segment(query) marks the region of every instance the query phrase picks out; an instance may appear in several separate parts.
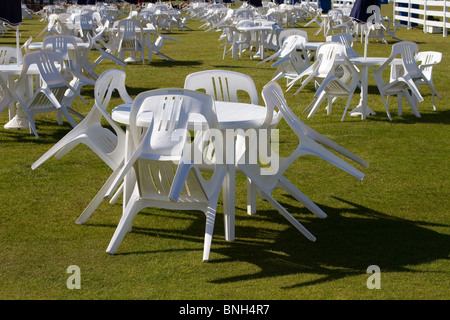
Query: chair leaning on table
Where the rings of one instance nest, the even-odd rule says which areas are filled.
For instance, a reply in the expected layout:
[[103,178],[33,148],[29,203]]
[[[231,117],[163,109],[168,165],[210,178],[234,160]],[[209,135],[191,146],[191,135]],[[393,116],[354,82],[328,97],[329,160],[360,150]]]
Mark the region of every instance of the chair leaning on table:
[[[109,69],[100,76],[95,85],[94,92],[95,101],[93,107],[86,117],[34,163],[31,167],[33,170],[53,156],[58,159],[60,159],[78,145],[83,144],[87,146],[96,154],[114,171],[123,161],[125,150],[125,132],[111,117],[107,110],[112,95],[115,90],[119,93],[120,97],[124,103],[131,104],[133,101],[126,91],[125,84],[125,79],[126,75],[124,71],[116,69]],[[103,118],[113,130],[112,131],[102,125]]]
[[[61,158],[81,143],[87,146],[114,171],[122,165],[124,160],[126,139],[124,130],[113,120],[107,110],[111,109],[110,104],[112,95],[116,90],[124,104],[131,104],[133,101],[126,91],[125,82],[126,75],[124,71],[116,69],[110,69],[101,74],[97,81],[94,90],[94,94],[95,102],[91,110],[85,118],[73,129],[35,162],[32,166],[33,170],[53,156],[58,159]],[[83,224],[101,203],[110,185],[111,181],[115,176],[111,175],[104,185],[95,196],[76,221],[77,224]],[[112,129],[103,126],[102,122],[103,118]],[[121,189],[117,192],[117,196],[121,194]]]
[[270,66],[277,68],[273,76],[271,81],[276,81],[285,78],[287,86],[290,86],[297,77],[299,75],[311,65],[311,63],[307,52],[305,48],[305,37],[297,35],[293,35],[285,38],[282,46],[280,50],[259,63],[269,61],[276,58],[278,59]]
[[[414,56],[418,53],[418,47],[416,43],[408,41],[403,41],[394,44],[389,57],[373,74],[377,86],[382,97],[389,120],[393,120],[388,107],[389,100],[385,100],[384,96],[397,96],[398,115],[402,115],[402,97],[404,96],[416,117],[421,117],[417,107],[419,102],[423,102],[423,98],[418,88],[419,83],[428,85],[432,92],[440,98],[439,94],[435,89],[432,83],[427,78],[420,69]],[[386,82],[383,77],[383,72],[390,67],[390,73],[389,82]],[[402,64],[391,65],[392,61],[400,55]]]
[[[415,59],[419,64],[419,68],[422,72],[425,77],[433,87],[433,67],[440,63],[442,59],[442,53],[435,51],[421,51],[416,54]],[[433,90],[432,92],[433,106],[433,110],[436,110],[436,105],[435,100],[436,94]],[[425,81],[421,80],[416,82],[416,84],[421,85],[426,85]],[[443,99],[439,95],[438,96],[439,99]]]
[[364,174],[360,171],[321,145],[326,146],[363,166],[368,167],[369,163],[349,151],[331,140],[315,131],[303,123],[292,111],[288,106],[284,97],[283,91],[277,82],[269,82],[263,89],[262,94],[266,107],[271,109],[278,108],[285,120],[298,137],[299,143],[296,149],[287,157],[281,157],[279,160],[279,167],[275,169],[265,167],[261,167],[257,164],[247,163],[241,160],[245,153],[246,145],[243,136],[238,136],[237,147],[238,168],[256,185],[259,194],[261,198],[267,201],[295,227],[311,241],[316,241],[315,237],[301,224],[271,195],[275,188],[282,188],[291,195],[319,218],[324,218],[328,215],[294,186],[284,175],[290,166],[300,157],[306,155],[314,155],[318,156],[359,179],[363,180]]
[[[209,129],[219,129],[213,98],[201,92],[183,89],[157,89],[139,94],[135,99],[131,107],[129,132],[133,143],[137,147],[127,163],[121,168],[106,195],[110,196],[119,185],[130,170],[134,169],[136,180],[133,193],[128,202],[115,232],[107,249],[107,253],[114,254],[125,236],[130,229],[137,213],[147,207],[154,207],[175,210],[199,210],[204,212],[206,216],[206,222],[204,242],[203,261],[209,261],[210,250],[218,199],[226,170],[225,164],[215,164],[215,170],[209,179],[205,180],[193,159],[189,156],[191,144],[186,143],[188,120],[190,114],[200,114],[206,119]],[[152,121],[148,130],[143,133],[136,123],[138,118],[144,112],[152,112]]]
[[[122,20],[119,20],[117,24],[118,29],[117,36],[119,37],[118,50],[119,59],[124,60],[125,51],[130,51],[131,53],[130,57],[125,60],[134,59],[136,51],[140,51],[141,60],[144,65],[145,63],[145,55],[144,34],[140,22],[134,19],[126,19]],[[136,29],[140,29],[140,32],[136,32]]]
[[[307,80],[302,83],[302,86],[295,94],[299,92],[309,80],[314,79],[319,85],[314,95],[315,98],[303,112],[310,111],[307,118],[311,118],[316,112],[324,100],[327,99],[327,114],[331,113],[332,104],[336,98],[342,97],[347,98],[347,103],[341,121],[343,121],[354,92],[360,83],[361,76],[355,66],[348,59],[345,46],[340,43],[331,43],[322,44],[317,51],[317,57],[315,62],[312,66],[312,70],[309,75]],[[340,63],[336,65],[336,59],[343,59]]]
[[[81,118],[80,114],[62,102],[68,91],[77,95],[83,100],[85,99],[66,81],[67,70],[64,66],[62,55],[56,52],[43,50],[26,54],[23,58],[23,68],[17,82],[16,86],[18,89],[14,95],[21,106],[29,122],[30,130],[38,139],[39,136],[36,130],[35,121],[35,114],[57,111],[57,116],[58,124],[62,125],[62,117],[63,115],[74,128],[77,124],[70,114],[71,113]],[[29,79],[27,74],[28,70],[33,64],[38,66],[41,84],[39,88],[30,94],[28,91],[29,87],[27,84]]]

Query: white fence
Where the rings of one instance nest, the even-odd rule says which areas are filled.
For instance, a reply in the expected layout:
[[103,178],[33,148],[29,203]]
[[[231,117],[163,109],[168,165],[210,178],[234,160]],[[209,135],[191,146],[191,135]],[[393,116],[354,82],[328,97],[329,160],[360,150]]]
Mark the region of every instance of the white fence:
[[395,21],[402,22],[410,28],[416,25],[422,25],[424,33],[443,33],[443,37],[447,37],[448,30],[450,27],[450,0],[440,0],[436,1],[422,0],[395,0],[393,7],[393,17]]

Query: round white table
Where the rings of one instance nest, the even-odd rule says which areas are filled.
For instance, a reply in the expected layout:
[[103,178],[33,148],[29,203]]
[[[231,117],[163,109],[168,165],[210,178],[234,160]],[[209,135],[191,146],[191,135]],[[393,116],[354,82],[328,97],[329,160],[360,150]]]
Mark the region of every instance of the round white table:
[[[367,57],[361,56],[359,57],[349,57],[349,59],[353,64],[361,67],[361,85],[360,102],[358,106],[354,109],[348,112],[352,116],[360,116],[364,120],[369,115],[373,115],[377,114],[368,106],[368,79],[369,67],[374,66],[380,66],[389,58],[385,57]],[[397,59],[392,60],[392,64],[397,64],[401,63],[401,59]]]
[[[275,127],[281,119],[281,113],[274,111],[272,115],[267,115],[267,107],[246,103],[215,101],[215,106],[219,124],[219,128],[222,132],[224,139],[228,136],[233,138],[225,141],[226,145],[228,140],[233,142],[232,148],[227,148],[228,152],[232,151],[232,157],[228,153],[226,156],[227,173],[224,180],[223,187],[223,202],[225,225],[225,239],[228,241],[233,241],[235,237],[234,227],[235,207],[235,180],[236,166],[234,154],[235,150],[234,139],[236,129],[260,129],[267,117],[271,128]],[[116,107],[112,110],[111,115],[112,119],[117,122],[128,126],[130,124],[129,117],[131,104],[125,104]],[[205,122],[204,118],[198,115],[192,115],[189,119],[189,129],[197,129],[202,126]],[[152,118],[151,112],[146,113],[142,113],[137,122],[138,126],[148,127]],[[129,197],[128,192],[133,189],[128,187],[124,184],[124,197]],[[252,197],[256,196],[255,190],[247,190]],[[254,204],[255,199],[248,199],[248,206]],[[128,149],[126,157],[131,156],[132,151]],[[232,159],[231,164],[227,161]],[[249,213],[252,209],[248,208]],[[130,146],[131,142],[126,144]]]

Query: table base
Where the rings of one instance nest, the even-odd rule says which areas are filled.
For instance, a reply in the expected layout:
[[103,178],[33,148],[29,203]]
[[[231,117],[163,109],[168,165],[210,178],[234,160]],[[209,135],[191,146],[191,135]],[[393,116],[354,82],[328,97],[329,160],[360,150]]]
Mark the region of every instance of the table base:
[[[348,112],[350,116],[362,116],[363,114],[363,107],[360,105],[358,106],[352,110]],[[365,115],[376,115],[376,114],[372,109],[367,106],[366,105],[366,110]]]
[[5,129],[28,129],[29,127],[29,123],[27,119],[21,110],[18,108],[15,116],[6,124],[4,126]]

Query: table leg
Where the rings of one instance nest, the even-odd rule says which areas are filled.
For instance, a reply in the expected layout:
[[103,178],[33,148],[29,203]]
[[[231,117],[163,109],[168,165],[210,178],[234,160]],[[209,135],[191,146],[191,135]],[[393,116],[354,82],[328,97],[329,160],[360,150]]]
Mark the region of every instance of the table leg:
[[[23,112],[22,107],[19,103],[16,103],[16,111],[14,114],[14,105],[10,106],[9,111],[9,122],[4,125],[4,129],[29,129],[29,123],[26,117]],[[16,89],[14,85],[15,81],[15,76],[9,76],[7,82],[8,86],[12,92],[16,92]],[[28,80],[26,85],[27,89],[26,90],[30,93],[34,92],[33,89],[33,83],[32,78]],[[34,77],[31,75],[27,78]]]
[[235,241],[235,179],[235,163],[232,164],[227,164],[227,172],[224,179],[223,186],[223,203],[224,215],[225,237],[226,241]]
[[365,120],[367,115],[375,115],[376,113],[367,105],[368,87],[368,74],[369,66],[367,65],[362,65],[361,68],[361,87],[360,102],[358,106],[354,109],[348,112],[352,116],[361,116],[362,119]]

